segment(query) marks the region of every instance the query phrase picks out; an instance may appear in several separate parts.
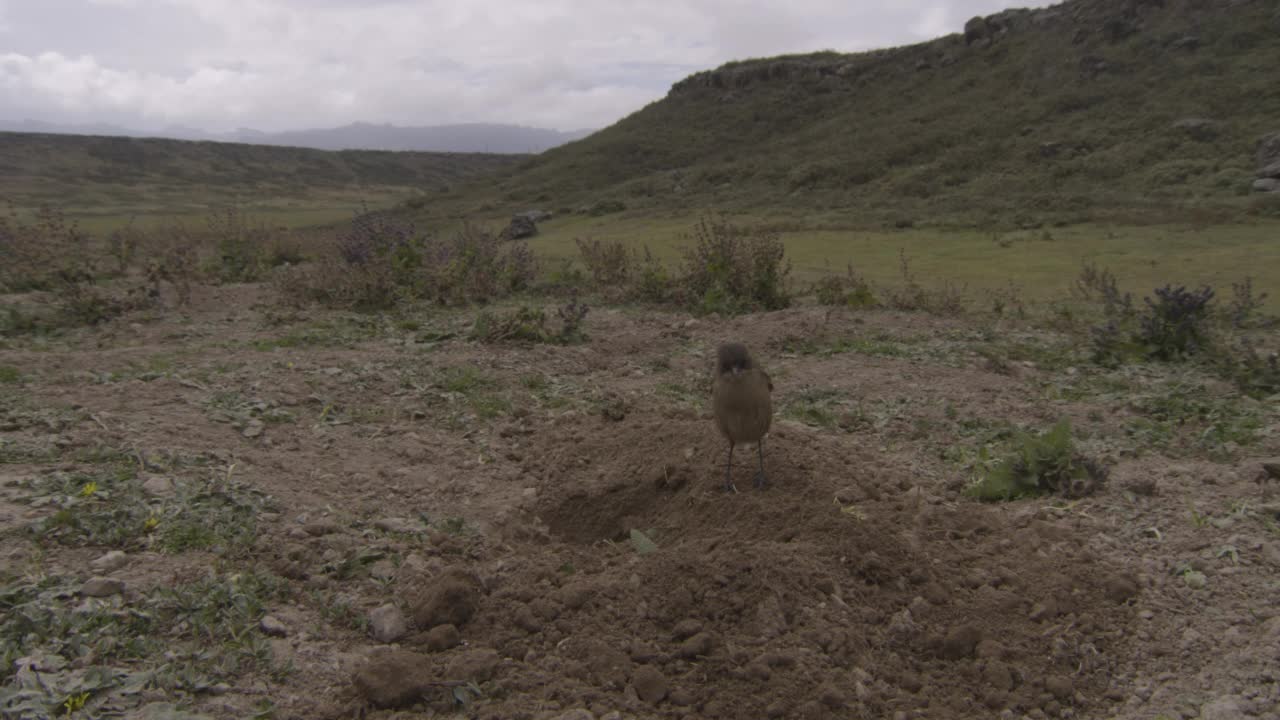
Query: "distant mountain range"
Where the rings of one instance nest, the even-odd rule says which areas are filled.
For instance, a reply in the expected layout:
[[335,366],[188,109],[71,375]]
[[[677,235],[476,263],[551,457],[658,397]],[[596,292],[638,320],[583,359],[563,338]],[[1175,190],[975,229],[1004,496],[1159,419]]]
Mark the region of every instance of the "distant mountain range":
[[509,154],[537,153],[590,135],[594,130],[563,131],[514,125],[477,123],[414,127],[405,127],[386,124],[356,123],[339,127],[278,132],[266,132],[245,128],[226,133],[213,133],[194,128],[174,126],[155,131],[144,131],[108,124],[59,124],[28,119],[20,121],[0,120],[0,131],[33,133],[165,138],[187,140],[228,142],[334,150],[371,150],[437,152],[475,152]]

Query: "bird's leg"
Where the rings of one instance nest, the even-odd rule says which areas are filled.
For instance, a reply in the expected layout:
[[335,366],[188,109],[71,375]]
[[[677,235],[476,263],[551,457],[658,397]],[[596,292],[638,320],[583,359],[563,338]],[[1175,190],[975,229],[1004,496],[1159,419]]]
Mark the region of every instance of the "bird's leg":
[[761,488],[765,487],[767,481],[764,466],[763,439],[762,437],[757,443],[759,454],[759,470],[754,479],[754,484],[756,488]]
[[731,471],[732,465],[732,460],[734,448],[734,443],[730,440],[729,447],[728,457],[726,465],[725,488],[726,492],[737,492],[736,488],[732,481]]

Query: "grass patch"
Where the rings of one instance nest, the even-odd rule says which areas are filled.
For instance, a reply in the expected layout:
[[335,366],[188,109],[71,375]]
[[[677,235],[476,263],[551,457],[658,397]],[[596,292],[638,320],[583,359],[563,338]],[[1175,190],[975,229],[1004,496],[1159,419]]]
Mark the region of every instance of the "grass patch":
[[73,582],[48,576],[38,581],[13,580],[0,589],[0,711],[7,717],[48,717],[69,715],[104,716],[127,712],[142,703],[141,690],[152,688],[190,695],[208,692],[249,672],[266,673],[279,680],[290,669],[274,666],[268,642],[256,629],[268,603],[284,596],[285,585],[274,576],[252,572],[231,574],[212,574],[197,581],[154,590],[135,603],[123,608],[108,600],[78,598]]
[[270,504],[269,498],[251,487],[227,478],[176,481],[171,497],[150,497],[132,468],[123,467],[96,473],[50,473],[28,481],[28,504],[40,508],[57,508],[32,529],[40,541],[75,547],[92,546],[134,551],[152,549],[174,554],[190,550],[211,550],[225,556],[239,555],[250,549],[256,538],[256,515]]

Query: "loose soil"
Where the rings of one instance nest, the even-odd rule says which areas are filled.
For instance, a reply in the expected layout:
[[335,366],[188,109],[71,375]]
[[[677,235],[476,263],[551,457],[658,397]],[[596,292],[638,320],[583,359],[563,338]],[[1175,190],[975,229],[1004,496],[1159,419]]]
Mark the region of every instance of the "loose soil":
[[[974,348],[1013,335],[1051,346],[1062,339],[988,319],[949,320],[892,312],[843,313],[808,307],[723,321],[647,310],[594,307],[587,320],[588,343],[570,346],[473,344],[463,339],[471,314],[428,310],[373,320],[318,310],[281,311],[267,287],[201,289],[192,310],[133,317],[45,342],[12,341],[0,357],[23,374],[6,396],[61,420],[10,422],[0,435],[9,446],[54,450],[52,460],[0,464],[0,555],[11,572],[92,578],[91,562],[111,548],[62,548],[26,531],[50,512],[23,501],[23,479],[77,467],[75,451],[102,446],[176,457],[209,457],[274,500],[247,555],[227,559],[210,552],[140,552],[112,574],[137,592],[204,576],[223,563],[275,573],[292,591],[268,612],[285,626],[271,650],[293,669],[281,682],[246,674],[219,694],[167,695],[212,718],[246,718],[265,697],[278,718],[395,718],[452,714],[484,718],[724,718],[1035,718],[1278,717],[1280,640],[1276,506],[1254,480],[1261,459],[1280,454],[1272,402],[1256,442],[1212,457],[1120,442],[1134,412],[1122,396],[1054,393],[1102,371],[1026,361],[994,364]],[[968,474],[947,452],[974,442],[965,428],[1006,423],[1042,430],[1060,416],[1115,462],[1104,491],[1072,504],[1047,497],[985,506],[962,496]],[[778,416],[765,446],[770,485],[751,488],[755,448],[737,450],[737,495],[721,490],[726,447],[708,413],[709,371],[717,342],[744,341],[774,378]],[[362,619],[390,602],[408,619],[409,633],[391,645],[374,641]],[[874,339],[882,345],[826,354],[789,351],[796,338]],[[250,423],[265,408],[286,411],[289,420]],[[335,597],[351,609],[354,621],[337,621],[330,610]],[[204,470],[177,466],[156,473],[179,480]]]

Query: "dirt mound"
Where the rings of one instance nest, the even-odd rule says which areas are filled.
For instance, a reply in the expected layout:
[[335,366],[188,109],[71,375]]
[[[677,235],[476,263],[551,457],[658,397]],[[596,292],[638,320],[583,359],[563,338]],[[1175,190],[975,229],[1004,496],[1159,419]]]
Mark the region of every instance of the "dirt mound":
[[[546,547],[478,570],[489,593],[462,633],[469,648],[492,648],[503,658],[494,671],[508,698],[487,700],[481,713],[494,717],[530,717],[529,706],[681,716],[692,710],[704,717],[804,717],[886,717],[900,711],[951,717],[991,717],[992,712],[1097,708],[1108,685],[1108,669],[1132,611],[1122,603],[1132,595],[1131,581],[1104,582],[1106,562],[1083,551],[1063,522],[1026,513],[1016,517],[972,505],[951,506],[917,486],[894,458],[859,446],[856,436],[831,437],[782,422],[767,447],[772,486],[728,496],[718,488],[724,447],[706,418],[640,411],[615,423],[590,416],[559,424],[540,436],[527,453],[526,471],[538,481],[538,514],[551,534]],[[658,548],[642,554],[625,538],[640,529]]]

